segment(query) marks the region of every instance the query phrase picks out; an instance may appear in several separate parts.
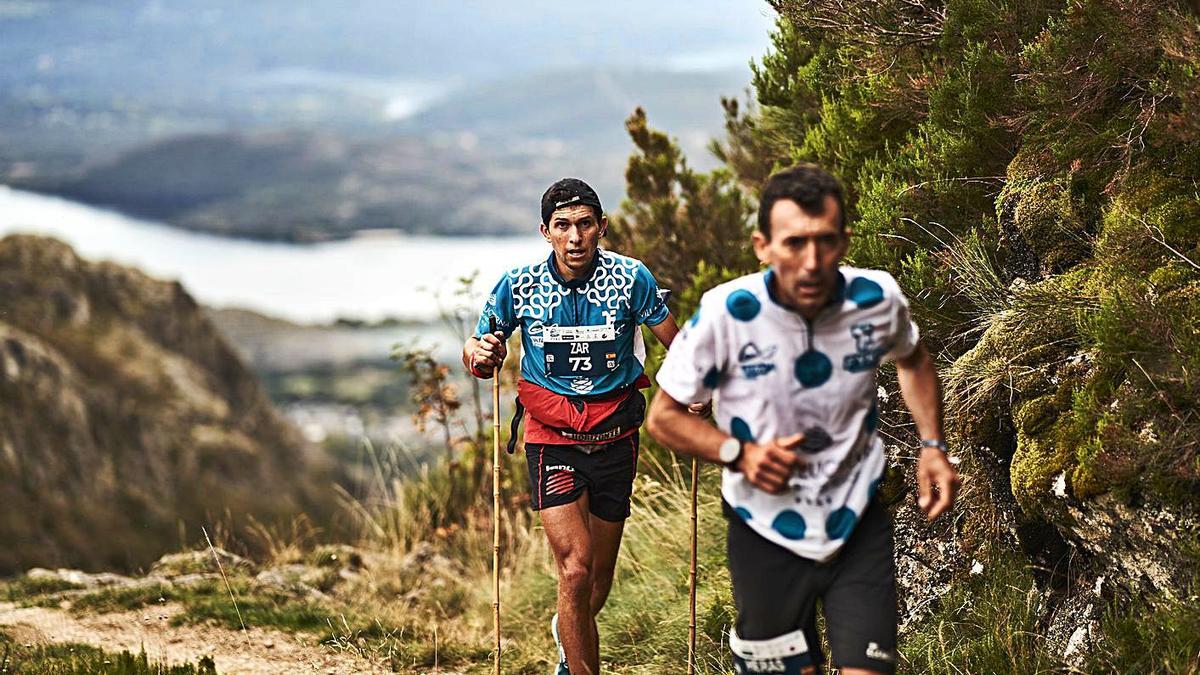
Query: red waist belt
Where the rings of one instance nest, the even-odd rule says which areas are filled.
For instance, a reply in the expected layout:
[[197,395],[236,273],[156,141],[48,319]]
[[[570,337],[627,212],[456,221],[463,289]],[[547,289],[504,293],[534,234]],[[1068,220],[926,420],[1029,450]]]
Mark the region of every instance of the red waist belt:
[[592,397],[564,396],[525,380],[518,380],[517,406],[512,423],[508,452],[514,452],[519,423],[527,410],[528,414],[525,431],[525,442],[558,445],[581,444],[606,444],[626,437],[637,431],[645,417],[645,399],[638,390],[649,386],[650,380],[643,374],[631,385],[603,395]]

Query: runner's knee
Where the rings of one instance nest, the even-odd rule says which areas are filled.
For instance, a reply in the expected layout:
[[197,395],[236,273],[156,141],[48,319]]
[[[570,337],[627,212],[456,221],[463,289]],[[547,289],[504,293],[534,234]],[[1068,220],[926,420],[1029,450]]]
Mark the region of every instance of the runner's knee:
[[559,585],[574,594],[590,594],[593,582],[593,572],[591,562],[583,558],[568,557],[559,564]]
[[732,629],[729,636],[736,669],[739,675],[753,675],[769,673],[776,675],[808,675],[815,672],[814,659],[802,630],[798,630],[766,640],[745,640],[738,637]]

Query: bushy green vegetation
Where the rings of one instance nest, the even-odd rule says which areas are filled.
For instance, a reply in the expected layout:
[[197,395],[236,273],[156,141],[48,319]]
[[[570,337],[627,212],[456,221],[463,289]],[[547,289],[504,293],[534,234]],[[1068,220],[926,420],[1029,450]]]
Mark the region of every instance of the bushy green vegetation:
[[[1184,4],[1092,0],[1068,3],[953,2],[934,4],[864,3],[848,10],[835,3],[774,2],[782,16],[772,52],[754,67],[757,110],[742,114],[732,105],[724,157],[752,191],[766,167],[813,160],[839,173],[850,187],[858,237],[851,253],[854,263],[889,269],[909,291],[928,340],[948,363],[972,350],[970,365],[951,381],[954,419],[1010,417],[1016,422],[1013,490],[1024,507],[1043,516],[1050,478],[1065,471],[1071,492],[1082,498],[1106,492],[1139,494],[1183,506],[1200,483],[1196,422],[1186,404],[1200,387],[1196,374],[1200,244],[1200,137],[1196,133],[1197,18]],[[1003,400],[972,391],[980,379],[1004,374]],[[986,445],[993,439],[969,422],[963,440]],[[964,247],[984,254],[965,259]]]
[[[800,162],[817,162],[844,179],[852,225],[851,264],[888,269],[908,293],[923,335],[946,372],[949,423],[959,446],[984,449],[997,463],[965,463],[969,476],[990,487],[972,497],[996,502],[967,512],[965,532],[996,532],[998,515],[1014,502],[1020,532],[1053,532],[1071,542],[1093,504],[1119,504],[1136,519],[1142,506],[1165,509],[1191,537],[1200,478],[1200,423],[1193,403],[1200,392],[1200,90],[1200,23],[1192,3],[1086,0],[1067,2],[843,2],[771,0],[779,15],[771,51],[753,65],[751,100],[725,100],[727,136],[712,143],[724,166],[712,174],[694,176],[668,135],[648,130],[641,110],[626,122],[637,148],[629,163],[628,236],[613,240],[645,260],[671,264],[676,314],[685,318],[703,289],[757,268],[738,241],[751,225],[738,219],[771,171]],[[1065,667],[1039,642],[1049,605],[1030,602],[1051,592],[1035,568],[1058,564],[1031,539],[1024,550],[1005,551],[1002,538],[987,543],[996,556],[982,576],[956,579],[943,609],[905,636],[905,652],[917,672],[1034,672]],[[1182,668],[1197,668],[1200,637],[1142,627],[1151,655],[1118,654],[1107,667],[1130,673],[1183,653]],[[1157,541],[1167,553],[1162,568],[1177,577],[1200,559],[1149,534],[1112,542],[1128,556]],[[1186,625],[1179,617],[1126,597],[1116,605],[1151,622]],[[726,244],[720,260],[680,245],[663,254],[663,243],[717,236]],[[1132,630],[1110,620],[1104,632]],[[724,186],[701,195],[693,185]]]

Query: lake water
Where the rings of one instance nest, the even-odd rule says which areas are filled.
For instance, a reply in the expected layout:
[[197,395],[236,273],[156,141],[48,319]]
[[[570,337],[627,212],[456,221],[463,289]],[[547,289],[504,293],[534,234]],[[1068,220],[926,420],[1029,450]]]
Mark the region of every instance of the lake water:
[[0,236],[20,232],[53,236],[71,244],[82,257],[109,260],[134,266],[158,278],[179,280],[198,301],[214,307],[241,307],[299,322],[327,322],[339,317],[374,320],[390,316],[424,320],[436,317],[440,309],[434,294],[448,294],[456,288],[458,278],[479,271],[478,291],[484,294],[505,270],[542,259],[550,253],[547,244],[533,231],[529,236],[461,238],[387,235],[361,237],[344,241],[304,245],[239,240],[195,233],[68,200],[16,190],[0,185]]

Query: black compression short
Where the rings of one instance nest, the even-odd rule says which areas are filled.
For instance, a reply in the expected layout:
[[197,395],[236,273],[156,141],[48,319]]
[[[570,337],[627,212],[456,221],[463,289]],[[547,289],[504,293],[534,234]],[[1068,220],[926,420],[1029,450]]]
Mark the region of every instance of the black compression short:
[[[538,510],[575,502],[586,491],[589,497],[589,512],[609,522],[621,522],[629,516],[632,485],[636,472],[638,453],[638,432],[629,436],[599,447],[594,446],[539,444],[526,444],[525,449],[530,481],[532,509]],[[593,451],[585,453],[584,447]]]
[[852,535],[832,560],[820,563],[801,557],[759,536],[726,504],[722,504],[728,525],[727,551],[737,615],[736,634],[744,640],[766,640],[802,629],[815,664],[823,662],[816,626],[817,599],[822,600],[833,664],[840,668],[853,667],[893,674],[896,666],[897,608],[890,513],[877,500],[870,504]]

